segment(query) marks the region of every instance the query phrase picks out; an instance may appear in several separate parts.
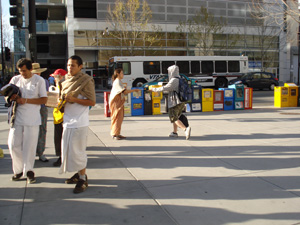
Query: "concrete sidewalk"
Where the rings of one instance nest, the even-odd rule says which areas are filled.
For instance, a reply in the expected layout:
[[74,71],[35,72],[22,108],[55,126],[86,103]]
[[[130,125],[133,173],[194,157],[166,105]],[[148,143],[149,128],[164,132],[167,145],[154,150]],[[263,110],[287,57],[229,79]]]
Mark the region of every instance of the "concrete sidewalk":
[[73,194],[74,185],[63,184],[73,173],[58,175],[58,168],[52,167],[52,163],[56,160],[53,141],[53,121],[49,113],[46,156],[51,160],[46,164],[37,160],[35,166],[37,184],[26,185],[26,181],[11,182],[11,161],[7,147],[8,125],[4,122],[0,123],[0,147],[4,149],[5,157],[0,160],[0,224],[20,224],[24,225],[41,224],[99,224],[118,225],[122,224],[139,225],[167,225],[171,224],[190,225],[221,225],[226,224],[285,225],[300,224],[300,128],[300,108],[278,108],[268,107],[249,110],[193,113],[187,114],[192,128],[192,136],[190,140],[185,140],[183,131],[179,131],[179,138],[173,140],[167,136],[173,130],[167,115],[126,117],[121,131],[128,139],[120,141],[112,140],[109,134],[110,128],[110,119],[91,111],[88,150],[89,159],[87,172],[89,180],[89,188],[82,194]]

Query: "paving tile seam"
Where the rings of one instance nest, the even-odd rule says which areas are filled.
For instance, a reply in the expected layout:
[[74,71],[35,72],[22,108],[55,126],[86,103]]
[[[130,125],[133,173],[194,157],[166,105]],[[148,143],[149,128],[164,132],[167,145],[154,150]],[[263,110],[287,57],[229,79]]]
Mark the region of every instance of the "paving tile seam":
[[[259,176],[256,177],[260,179],[261,179],[261,180],[274,186],[284,191],[288,192],[293,195],[297,197],[300,197],[300,194],[296,194],[298,193],[292,191],[288,191],[287,189],[282,187],[277,184],[274,183]],[[273,170],[272,170],[270,171],[275,171]]]
[[115,159],[119,161],[122,166],[123,166],[139,185],[147,194],[156,204],[156,205],[160,207],[163,212],[177,225],[181,225],[180,224],[172,215],[155,197],[149,189],[145,186],[143,184],[134,174],[123,162],[117,155],[115,155],[113,151],[103,142],[102,141],[100,137],[95,133],[94,134],[105,147],[108,148],[111,153]]
[[[297,197],[300,197],[300,195],[291,191],[289,191],[284,188],[265,179],[258,175],[257,174],[263,173],[267,172],[265,170],[261,171],[251,172],[247,172],[239,174],[229,176],[219,177],[210,178],[204,179],[197,179],[184,182],[177,182],[173,184],[156,185],[152,186],[148,186],[149,189],[154,189],[164,187],[173,187],[181,185],[197,183],[201,183],[214,180],[219,180],[246,176],[253,175],[255,175],[251,177],[255,178],[254,177],[261,180],[266,183],[270,184],[282,190],[283,191],[289,192],[291,194]],[[267,170],[270,171],[277,171],[275,170]]]
[[241,177],[245,175],[252,174],[252,172],[248,172],[250,173],[245,173],[228,176],[218,177],[211,178],[201,179],[190,180],[185,182],[178,182],[171,184],[156,185],[152,186],[148,186],[149,189],[155,188],[168,187],[172,187],[180,185],[190,184],[209,181],[215,180],[219,180],[231,178],[236,177]]

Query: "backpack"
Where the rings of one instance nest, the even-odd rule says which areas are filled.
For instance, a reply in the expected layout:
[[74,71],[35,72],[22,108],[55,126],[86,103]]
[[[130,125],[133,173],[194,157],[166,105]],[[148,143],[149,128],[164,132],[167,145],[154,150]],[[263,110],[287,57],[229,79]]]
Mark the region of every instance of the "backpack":
[[178,79],[179,79],[179,85],[178,92],[176,92],[178,96],[180,101],[183,102],[191,102],[192,100],[192,90],[186,79],[182,78],[175,77]]

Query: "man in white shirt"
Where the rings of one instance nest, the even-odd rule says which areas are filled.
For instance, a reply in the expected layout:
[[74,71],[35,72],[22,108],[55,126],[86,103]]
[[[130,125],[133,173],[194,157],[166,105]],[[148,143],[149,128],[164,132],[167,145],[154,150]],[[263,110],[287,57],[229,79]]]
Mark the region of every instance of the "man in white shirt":
[[17,67],[21,75],[14,76],[11,80],[10,83],[19,87],[22,97],[15,96],[11,99],[15,100],[18,104],[16,111],[15,120],[13,125],[10,129],[8,139],[8,145],[12,160],[12,164],[14,175],[12,178],[13,181],[16,181],[26,174],[28,183],[36,183],[35,175],[33,171],[34,164],[39,131],[39,127],[41,124],[40,110],[41,104],[45,104],[47,101],[47,93],[45,87],[45,83],[44,79],[37,75],[32,73],[32,63],[30,59],[22,58],[17,63]]
[[68,74],[64,77],[66,81],[62,82],[61,97],[66,103],[64,106],[63,129],[62,144],[62,149],[60,173],[78,171],[71,178],[64,181],[69,184],[77,184],[72,192],[79,193],[85,191],[88,186],[88,182],[86,172],[87,158],[86,151],[88,131],[89,121],[89,106],[94,106],[96,102],[95,87],[94,82],[92,77],[86,74],[81,72],[82,66],[82,59],[78,56],[75,55],[70,57],[67,63]]

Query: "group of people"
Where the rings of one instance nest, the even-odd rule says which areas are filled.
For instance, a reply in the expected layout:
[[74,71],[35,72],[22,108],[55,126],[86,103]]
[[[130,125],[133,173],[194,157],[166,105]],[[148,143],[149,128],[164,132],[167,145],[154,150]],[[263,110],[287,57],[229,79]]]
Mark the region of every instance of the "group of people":
[[[73,176],[64,182],[68,184],[76,184],[73,193],[80,193],[85,191],[88,186],[88,179],[86,174],[87,158],[86,151],[89,121],[89,107],[94,106],[96,102],[95,87],[93,78],[81,71],[83,64],[82,59],[78,56],[74,55],[69,58],[67,64],[68,73],[62,69],[58,69],[52,74],[58,87],[59,91],[58,107],[53,112],[55,127],[55,143],[56,155],[59,157],[55,165],[60,166],[59,173],[70,172],[77,171]],[[37,152],[37,146],[39,145],[45,148],[45,142],[42,136],[46,134],[44,130],[40,131],[43,124],[43,116],[47,124],[47,118],[46,114],[42,114],[42,105],[47,104],[47,88],[45,79],[38,75],[41,70],[35,71],[33,67],[38,65],[32,63],[30,59],[22,58],[16,64],[20,74],[15,76],[11,79],[9,84],[18,88],[18,94],[14,94],[9,98],[17,104],[12,124],[9,120],[11,125],[8,138],[8,145],[12,160],[12,165],[13,173],[12,180],[17,181],[26,175],[28,184],[35,183],[36,179],[34,169],[35,156],[38,155],[41,161],[48,161],[43,155],[43,150]]]
[[[54,166],[60,166],[59,173],[76,172],[73,176],[64,182],[68,184],[76,184],[73,193],[80,193],[86,190],[88,186],[88,178],[86,173],[87,161],[87,156],[86,152],[89,121],[89,107],[94,106],[96,102],[95,87],[93,78],[81,71],[83,64],[82,59],[78,56],[74,55],[69,58],[67,64],[67,71],[58,68],[51,76],[54,80],[56,87],[59,91],[59,95],[57,106],[53,111],[54,125],[54,137],[55,149],[58,160],[54,162]],[[8,145],[12,160],[12,165],[13,173],[12,180],[17,181],[26,176],[29,184],[37,182],[33,169],[34,169],[35,156],[38,155],[40,160],[44,162],[49,160],[43,155],[45,147],[47,116],[47,109],[45,105],[47,102],[47,92],[49,85],[40,75],[46,68],[40,68],[39,63],[32,63],[30,59],[22,58],[16,64],[20,74],[13,77],[10,81],[9,85],[15,86],[18,90],[18,94],[14,94],[9,98],[16,103],[15,115],[11,117],[9,122],[11,125],[8,138]],[[122,69],[116,69],[113,75],[113,84],[110,96],[109,105],[111,112],[111,137],[116,140],[121,140],[127,138],[121,134],[121,128],[124,117],[124,109],[125,95],[129,93],[141,91],[137,89],[127,90],[122,83],[122,79],[124,75]],[[151,90],[155,92],[168,91],[169,118],[174,127],[169,137],[178,137],[177,129],[179,127],[183,129],[186,135],[186,139],[190,139],[191,128],[184,125],[179,118],[184,108],[184,103],[180,101],[177,94],[179,83],[179,68],[175,65],[168,68],[169,80],[168,84],[159,88],[155,88]]]
[[[179,119],[185,107],[185,103],[180,101],[178,94],[179,90],[179,78],[180,78],[178,66],[174,65],[168,68],[169,82],[164,86],[158,88],[154,88],[149,91],[156,92],[162,92],[160,91],[168,92],[168,110],[170,122],[173,124],[173,130],[168,137],[178,137],[178,127],[184,130],[187,141],[190,137],[191,133],[191,126],[186,127],[183,122]],[[113,139],[117,140],[121,140],[125,138],[121,133],[121,126],[123,121],[124,115],[124,111],[125,95],[132,92],[137,92],[141,89],[135,89],[127,90],[123,85],[122,80],[124,75],[123,70],[119,68],[114,71],[114,73],[112,77],[113,83],[111,92],[109,100],[109,105],[111,113],[111,135]]]

